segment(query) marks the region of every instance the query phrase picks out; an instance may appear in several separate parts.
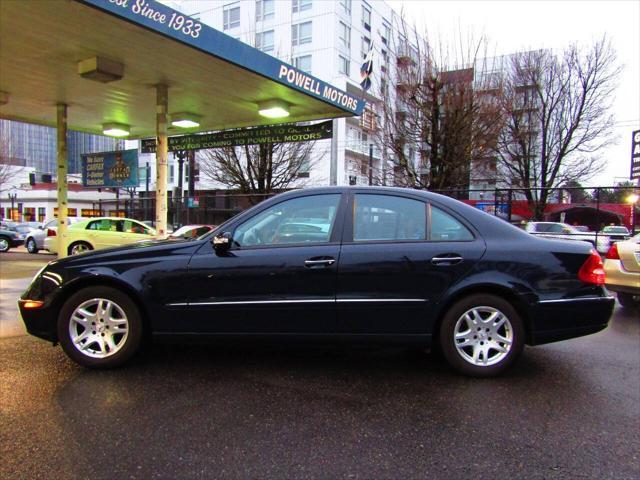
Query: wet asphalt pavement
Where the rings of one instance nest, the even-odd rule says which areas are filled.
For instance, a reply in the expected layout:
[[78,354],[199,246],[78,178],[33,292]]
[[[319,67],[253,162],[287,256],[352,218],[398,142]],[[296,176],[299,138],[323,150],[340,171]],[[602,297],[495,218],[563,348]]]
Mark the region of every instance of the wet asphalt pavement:
[[346,346],[258,346],[245,344],[204,346],[150,346],[128,367],[112,371],[87,371],[67,360],[60,348],[25,335],[0,339],[0,479],[66,478],[98,479],[319,478],[591,478],[640,479],[640,319],[617,308],[610,327],[600,334],[525,350],[520,362],[502,378],[483,380],[466,378],[453,373],[437,355],[399,349]]

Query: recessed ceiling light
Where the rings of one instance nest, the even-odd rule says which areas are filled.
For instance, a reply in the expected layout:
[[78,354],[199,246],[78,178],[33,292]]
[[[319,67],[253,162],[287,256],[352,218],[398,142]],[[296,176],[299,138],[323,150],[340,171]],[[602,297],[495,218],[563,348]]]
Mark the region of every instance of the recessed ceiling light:
[[200,126],[200,116],[192,113],[186,112],[179,113],[171,114],[171,125],[182,128],[192,128]]
[[124,137],[130,135],[130,126],[125,124],[117,123],[105,123],[103,126],[103,134],[108,136],[119,137]]
[[260,115],[267,118],[282,118],[290,116],[289,108],[290,104],[281,100],[275,99],[273,100],[269,100],[258,104],[258,110]]

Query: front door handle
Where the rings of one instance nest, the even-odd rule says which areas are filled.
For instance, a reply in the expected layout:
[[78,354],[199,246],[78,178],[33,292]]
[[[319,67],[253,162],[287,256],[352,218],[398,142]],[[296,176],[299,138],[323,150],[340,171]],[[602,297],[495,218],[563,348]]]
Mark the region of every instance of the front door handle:
[[313,258],[305,261],[304,263],[305,267],[310,268],[319,268],[331,266],[335,263],[335,259],[331,258]]
[[463,261],[463,257],[459,256],[455,256],[453,255],[451,256],[433,257],[430,262],[434,265],[453,265],[461,263]]

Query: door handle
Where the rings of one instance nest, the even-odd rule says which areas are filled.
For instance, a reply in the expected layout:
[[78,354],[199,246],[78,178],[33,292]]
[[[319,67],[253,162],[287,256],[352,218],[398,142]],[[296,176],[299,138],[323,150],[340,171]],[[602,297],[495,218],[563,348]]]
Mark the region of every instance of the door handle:
[[434,265],[453,265],[461,263],[463,261],[463,257],[459,256],[445,256],[441,257],[433,257],[430,262]]
[[335,263],[335,259],[309,259],[304,262],[305,267],[310,268],[325,267],[330,266]]

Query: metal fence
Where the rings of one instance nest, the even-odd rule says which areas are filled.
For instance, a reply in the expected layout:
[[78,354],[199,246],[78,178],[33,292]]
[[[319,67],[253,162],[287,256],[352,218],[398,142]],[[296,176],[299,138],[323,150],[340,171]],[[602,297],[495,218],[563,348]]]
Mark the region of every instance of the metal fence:
[[[539,221],[560,222],[595,232],[601,231],[605,226],[625,226],[631,231],[639,231],[640,217],[639,202],[633,203],[633,194],[640,195],[640,187],[614,186],[610,187],[538,189],[501,189],[441,190],[435,192],[455,198],[514,224],[522,225],[529,221]],[[168,223],[175,227],[187,224],[219,224],[248,208],[276,194],[242,194],[221,190],[204,192],[180,198],[169,191],[168,208]],[[155,199],[151,191],[148,196],[143,191],[131,197],[122,197],[116,200],[95,202],[93,208],[95,216],[119,216],[153,221],[155,217]],[[543,194],[548,198],[543,206],[539,200]]]

